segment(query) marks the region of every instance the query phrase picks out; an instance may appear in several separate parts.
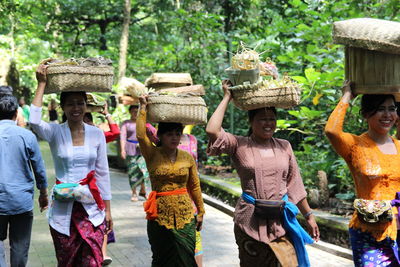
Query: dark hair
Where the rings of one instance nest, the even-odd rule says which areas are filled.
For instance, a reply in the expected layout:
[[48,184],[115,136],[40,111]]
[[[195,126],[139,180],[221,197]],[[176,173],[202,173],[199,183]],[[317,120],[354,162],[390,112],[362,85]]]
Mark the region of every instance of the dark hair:
[[77,94],[81,95],[84,99],[85,103],[87,103],[87,96],[85,92],[81,91],[73,91],[71,92],[62,92],[60,96],[60,105],[62,108],[65,104],[66,99],[70,96],[76,94]]
[[395,99],[393,95],[387,94],[382,94],[376,95],[366,94],[362,96],[361,101],[361,108],[360,112],[363,117],[366,118],[373,116],[378,110],[380,105],[381,105],[388,99],[392,99],[395,104]]
[[93,117],[91,113],[89,112],[88,112],[84,114],[84,119],[85,117],[88,118],[92,123],[93,121]]
[[12,95],[13,93],[13,88],[10,86],[0,86],[0,97],[3,96],[8,95]]
[[18,103],[17,98],[11,95],[5,95],[1,97],[0,98],[0,120],[5,120],[3,119],[9,120],[13,119],[17,111],[18,107]]
[[161,143],[161,139],[160,137],[164,134],[168,132],[176,131],[182,134],[183,132],[183,125],[180,123],[174,123],[160,122],[158,125],[157,136],[159,140],[159,141],[157,144],[158,147],[162,145]]
[[[266,107],[262,108],[251,110],[248,111],[248,117],[250,124],[254,119],[255,115],[261,111],[265,111],[270,110],[274,113],[275,117],[277,117],[277,111],[275,107]],[[250,126],[248,130],[248,135],[249,137],[252,133],[253,132],[251,126]]]
[[130,113],[131,109],[135,108],[139,108],[139,105],[130,105],[129,107],[129,111]]

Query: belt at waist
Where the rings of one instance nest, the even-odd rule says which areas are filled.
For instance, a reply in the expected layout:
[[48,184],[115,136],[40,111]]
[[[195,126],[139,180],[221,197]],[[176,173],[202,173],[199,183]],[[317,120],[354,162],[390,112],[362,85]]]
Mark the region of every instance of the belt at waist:
[[172,191],[161,192],[153,191],[149,194],[148,199],[143,205],[144,205],[144,210],[146,213],[146,219],[150,220],[154,220],[158,217],[157,206],[156,198],[158,197],[170,195],[175,195],[184,194],[188,193],[186,188],[180,188]]
[[[286,202],[283,213],[283,225],[288,234],[292,240],[297,255],[298,263],[300,267],[310,266],[310,264],[307,252],[305,248],[305,244],[309,244],[313,243],[313,240],[305,230],[301,227],[296,218],[296,216],[299,212],[297,206],[293,203],[288,201],[288,197],[286,193],[282,199]],[[255,198],[248,194],[244,192],[242,194],[242,199],[247,203],[255,205]]]
[[139,142],[137,140],[133,140],[127,139],[127,142],[134,143],[134,144],[138,144]]
[[[100,210],[104,210],[105,208],[104,202],[101,196],[100,192],[96,183],[95,172],[93,169],[92,171],[88,173],[86,177],[82,179],[78,182],[81,185],[88,185],[90,191],[97,205]],[[57,179],[56,182],[56,184],[61,184],[62,182]]]

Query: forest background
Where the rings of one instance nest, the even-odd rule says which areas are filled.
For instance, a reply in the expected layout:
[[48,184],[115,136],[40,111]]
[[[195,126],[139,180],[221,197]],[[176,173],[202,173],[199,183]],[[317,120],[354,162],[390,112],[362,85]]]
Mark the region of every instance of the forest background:
[[[290,110],[278,110],[278,130],[275,136],[289,140],[295,152],[305,184],[310,189],[318,186],[317,171],[322,170],[327,173],[331,195],[344,199],[354,198],[352,179],[344,161],[333,151],[323,132],[327,118],[337,103],[341,94],[340,88],[344,79],[344,53],[343,46],[332,43],[332,22],[359,17],[368,17],[400,21],[400,0],[336,0],[204,0],[200,1],[178,0],[0,0],[0,81],[13,86],[17,96],[24,96],[29,104],[36,86],[34,71],[43,58],[60,58],[102,56],[113,59],[117,84],[121,76],[133,77],[142,82],[153,72],[190,72],[196,84],[203,84],[206,89],[205,99],[209,107],[208,116],[212,114],[222,97],[221,80],[226,77],[224,69],[228,67],[231,53],[235,53],[241,41],[260,52],[263,60],[270,58],[275,62],[281,74],[286,73],[301,84],[303,88],[300,106]],[[229,156],[225,155],[218,157],[205,157],[207,141],[203,125],[194,128],[193,133],[199,140],[199,158],[201,166],[230,166]],[[246,135],[248,129],[247,113],[237,109],[232,106],[226,114],[223,127],[234,134]],[[346,118],[345,130],[357,134],[366,130],[366,123],[360,118],[357,98]],[[112,114],[119,122],[129,117],[125,106],[118,106]],[[116,84],[115,91],[121,93]],[[56,97],[49,95],[45,100]]]

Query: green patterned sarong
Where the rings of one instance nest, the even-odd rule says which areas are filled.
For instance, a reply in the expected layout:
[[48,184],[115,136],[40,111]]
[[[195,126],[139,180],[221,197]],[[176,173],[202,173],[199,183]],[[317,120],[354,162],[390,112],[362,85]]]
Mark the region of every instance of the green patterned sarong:
[[195,243],[196,241],[195,220],[194,218],[190,223],[186,224],[183,229],[168,229],[164,226],[160,226],[155,220],[148,220],[147,229],[149,241],[153,254],[152,267],[197,267],[195,259]]
[[134,189],[141,183],[146,179],[148,179],[149,175],[146,164],[144,159],[142,155],[130,156],[128,155],[126,160],[127,162],[128,171],[129,183],[132,189]]

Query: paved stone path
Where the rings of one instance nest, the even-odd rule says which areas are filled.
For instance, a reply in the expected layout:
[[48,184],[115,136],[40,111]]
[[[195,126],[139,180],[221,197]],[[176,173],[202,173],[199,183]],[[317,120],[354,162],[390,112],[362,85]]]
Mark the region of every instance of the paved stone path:
[[[112,213],[114,221],[114,226],[117,242],[109,245],[108,250],[109,256],[113,257],[113,262],[111,266],[136,266],[144,267],[151,266],[151,252],[147,237],[146,228],[146,223],[142,206],[143,201],[135,202],[130,202],[130,191],[126,174],[116,170],[111,170],[111,179],[113,199],[112,200]],[[231,217],[223,213],[212,207],[207,205],[205,218],[202,232],[204,253],[204,267],[218,267],[239,266],[238,253],[233,234],[233,222]],[[28,266],[56,266],[56,261],[54,253],[54,249],[49,231],[46,216],[38,211],[36,202],[34,221]],[[315,248],[307,246],[312,267],[347,266],[353,266],[352,262],[344,258],[338,257]],[[48,168],[48,177],[54,177],[54,171],[51,163],[46,161],[46,165]],[[36,200],[38,195],[34,195]]]

